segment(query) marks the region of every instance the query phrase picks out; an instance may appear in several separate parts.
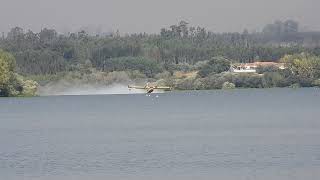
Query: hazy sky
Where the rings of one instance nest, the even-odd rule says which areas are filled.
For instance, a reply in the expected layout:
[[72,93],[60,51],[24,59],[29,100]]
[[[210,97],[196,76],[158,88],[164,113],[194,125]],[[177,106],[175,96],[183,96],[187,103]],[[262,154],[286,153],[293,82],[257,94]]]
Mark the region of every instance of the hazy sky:
[[199,25],[216,32],[229,31],[243,31],[244,27],[250,30],[260,30],[266,23],[271,23],[277,19],[283,20],[292,19],[299,21],[301,25],[314,30],[320,30],[319,12],[320,0],[0,0],[0,31],[6,32],[11,28],[17,26],[38,31],[43,27],[55,28],[61,32],[77,30],[82,27],[90,26],[103,31],[107,31],[119,29],[121,33],[145,32],[152,33],[159,32],[160,28],[165,27],[176,23],[180,20],[185,20],[189,22],[193,25]]

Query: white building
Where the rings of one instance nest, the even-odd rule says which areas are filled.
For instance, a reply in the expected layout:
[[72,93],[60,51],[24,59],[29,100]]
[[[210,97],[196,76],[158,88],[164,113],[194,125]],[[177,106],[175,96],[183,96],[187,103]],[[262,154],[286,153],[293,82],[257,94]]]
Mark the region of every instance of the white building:
[[272,66],[276,67],[280,69],[285,69],[285,67],[284,63],[266,62],[255,62],[253,63],[246,63],[235,65],[232,66],[230,70],[231,72],[238,73],[256,73],[258,67],[263,67]]

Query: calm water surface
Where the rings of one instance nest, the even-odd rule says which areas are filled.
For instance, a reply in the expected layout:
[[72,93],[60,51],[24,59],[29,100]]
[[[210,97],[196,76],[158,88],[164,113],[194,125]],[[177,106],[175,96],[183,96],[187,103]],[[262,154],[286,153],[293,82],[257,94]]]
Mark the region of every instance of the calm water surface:
[[53,97],[19,98],[0,98],[0,180],[60,180],[145,179],[175,179],[266,180],[292,180],[296,179],[315,180],[320,178],[320,89],[267,89],[265,90],[205,91],[191,92],[180,92],[160,94],[154,94],[149,97],[142,95],[59,96]]

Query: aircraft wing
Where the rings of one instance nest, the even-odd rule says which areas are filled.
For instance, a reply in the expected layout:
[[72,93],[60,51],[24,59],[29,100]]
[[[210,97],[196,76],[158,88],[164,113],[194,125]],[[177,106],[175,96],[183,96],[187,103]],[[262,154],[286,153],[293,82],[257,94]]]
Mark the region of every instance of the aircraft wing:
[[172,88],[170,87],[160,86],[155,87],[154,89],[167,90],[172,90]]
[[131,89],[147,89],[143,86],[130,86],[129,84],[128,88]]

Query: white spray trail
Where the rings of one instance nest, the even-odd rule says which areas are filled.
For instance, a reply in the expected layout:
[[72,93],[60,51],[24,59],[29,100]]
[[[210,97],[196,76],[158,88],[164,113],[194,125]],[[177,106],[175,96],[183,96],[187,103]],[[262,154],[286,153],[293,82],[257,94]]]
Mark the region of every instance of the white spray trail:
[[[38,93],[41,96],[45,96],[66,95],[94,95],[115,94],[141,94],[146,93],[146,90],[130,89],[125,85],[121,84],[115,84],[107,86],[98,85],[83,85],[75,87],[63,87],[59,86],[56,84],[57,85],[41,87]],[[162,93],[159,91],[155,92],[158,93]]]

